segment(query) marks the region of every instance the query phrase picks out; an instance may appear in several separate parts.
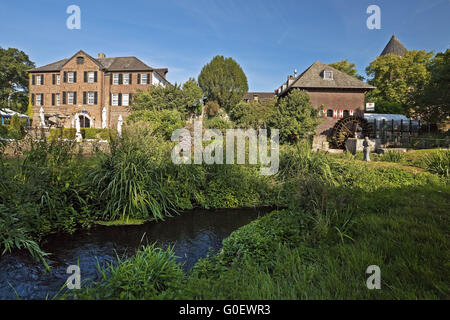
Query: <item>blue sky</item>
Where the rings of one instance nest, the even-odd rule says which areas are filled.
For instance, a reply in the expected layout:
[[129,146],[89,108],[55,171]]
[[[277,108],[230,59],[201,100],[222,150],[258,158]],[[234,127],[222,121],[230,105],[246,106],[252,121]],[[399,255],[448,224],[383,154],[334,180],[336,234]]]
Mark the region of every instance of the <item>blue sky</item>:
[[[295,68],[300,72],[317,60],[328,63],[346,59],[356,63],[360,73],[364,75],[365,67],[380,54],[393,32],[408,49],[423,49],[436,52],[450,48],[450,0],[395,1],[361,0],[318,0],[312,1],[290,0],[198,0],[96,1],[66,0],[14,1],[0,0],[0,47],[16,47],[25,51],[38,66],[46,64],[71,56],[81,48],[95,57],[99,51],[109,56],[136,56],[152,67],[169,67],[168,81],[182,83],[190,77],[197,77],[203,65],[216,55],[231,56],[240,64],[248,78],[250,91],[271,91],[277,88]],[[367,6],[377,4],[381,9],[381,30],[369,30],[366,26]],[[74,4],[81,8],[81,30],[66,29],[67,7]]]

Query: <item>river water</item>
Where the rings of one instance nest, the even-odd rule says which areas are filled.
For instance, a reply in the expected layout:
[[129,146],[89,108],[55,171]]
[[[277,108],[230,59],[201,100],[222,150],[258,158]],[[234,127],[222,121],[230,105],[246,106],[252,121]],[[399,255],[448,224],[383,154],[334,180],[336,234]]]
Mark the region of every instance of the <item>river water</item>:
[[41,248],[46,252],[51,253],[51,272],[45,272],[43,265],[37,262],[25,251],[16,251],[10,254],[0,256],[0,299],[43,299],[54,297],[64,284],[69,276],[66,272],[69,265],[79,265],[81,272],[81,280],[99,280],[97,265],[105,266],[107,262],[116,262],[116,254],[121,257],[133,255],[140,245],[156,242],[157,247],[164,248],[172,245],[178,261],[186,272],[190,270],[198,259],[206,256],[210,250],[216,252],[221,248],[223,239],[236,229],[250,222],[267,213],[268,209],[233,209],[211,211],[205,210],[197,210],[185,212],[178,216],[169,218],[162,222],[152,222],[137,226],[95,226],[88,230],[82,230],[70,235],[56,235],[50,236],[42,243]]

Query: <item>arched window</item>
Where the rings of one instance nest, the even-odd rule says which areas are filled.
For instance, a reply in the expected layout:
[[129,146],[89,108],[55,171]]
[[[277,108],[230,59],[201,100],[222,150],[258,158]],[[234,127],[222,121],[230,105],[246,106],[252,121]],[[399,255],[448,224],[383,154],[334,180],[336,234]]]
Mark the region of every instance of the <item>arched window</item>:
[[83,115],[79,115],[80,123],[80,127],[83,128],[90,128],[90,119],[87,117]]
[[348,110],[344,110],[343,112],[343,116],[346,117],[348,117],[350,114]]
[[333,110],[332,109],[328,109],[327,112],[327,117],[333,117]]

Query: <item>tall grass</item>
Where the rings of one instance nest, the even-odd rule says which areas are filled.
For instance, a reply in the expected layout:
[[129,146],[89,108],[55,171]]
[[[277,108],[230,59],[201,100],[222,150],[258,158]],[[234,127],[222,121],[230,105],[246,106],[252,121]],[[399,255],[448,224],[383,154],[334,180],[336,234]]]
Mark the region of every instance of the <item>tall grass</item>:
[[133,257],[125,260],[117,257],[117,263],[109,263],[106,268],[98,268],[102,279],[70,295],[77,299],[110,299],[133,300],[140,299],[144,300],[153,299],[173,299],[176,295],[177,289],[181,287],[184,277],[184,273],[179,265],[175,261],[176,258],[173,251],[170,247],[165,250],[158,248],[154,245],[149,245],[139,249]]
[[445,177],[449,177],[450,163],[450,150],[446,149],[448,150],[440,150],[437,152],[431,155],[427,156],[424,160],[425,166],[430,172],[441,175]]

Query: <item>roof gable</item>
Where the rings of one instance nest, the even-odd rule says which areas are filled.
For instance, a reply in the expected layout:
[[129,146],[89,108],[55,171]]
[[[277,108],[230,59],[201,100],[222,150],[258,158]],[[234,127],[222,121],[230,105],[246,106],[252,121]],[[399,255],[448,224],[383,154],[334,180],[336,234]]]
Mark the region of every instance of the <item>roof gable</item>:
[[[358,79],[332,67],[324,64],[318,61],[317,61],[296,78],[293,81],[289,88],[333,88],[364,89],[369,90],[374,88],[374,87]],[[325,71],[333,71],[333,79],[324,79],[323,75]]]

